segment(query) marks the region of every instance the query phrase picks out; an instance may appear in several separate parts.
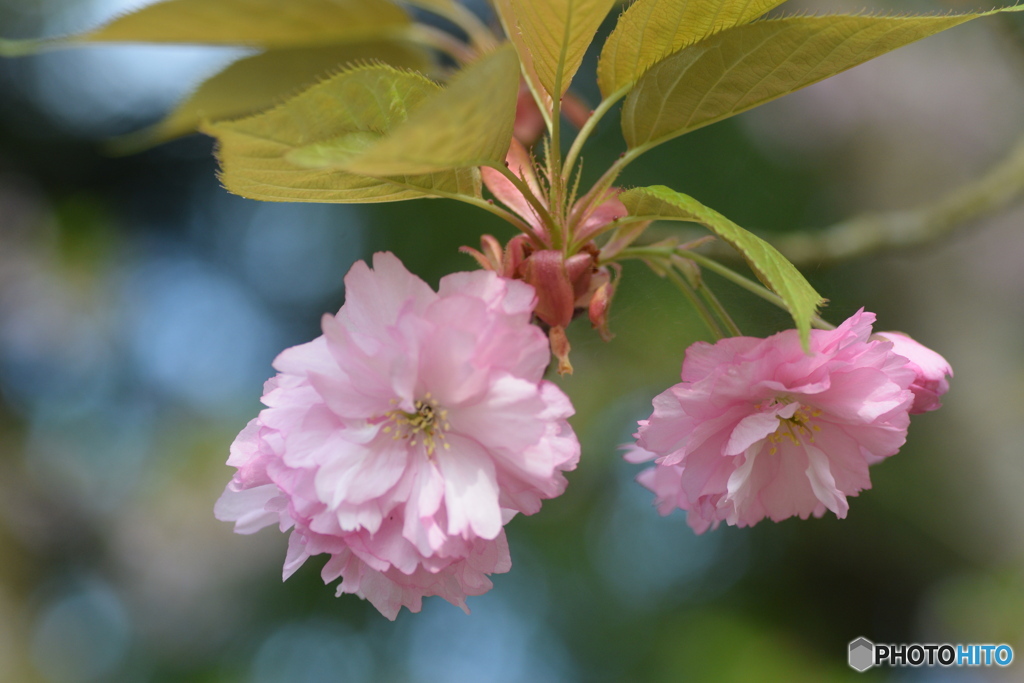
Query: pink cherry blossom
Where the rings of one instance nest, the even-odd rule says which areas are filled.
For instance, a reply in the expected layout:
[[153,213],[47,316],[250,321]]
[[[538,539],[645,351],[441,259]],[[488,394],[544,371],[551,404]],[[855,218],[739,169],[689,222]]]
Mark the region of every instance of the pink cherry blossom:
[[656,465],[641,472],[637,480],[656,494],[656,505],[663,515],[677,508],[688,510],[688,523],[699,534],[723,521],[745,527],[768,517],[776,522],[792,516],[820,516],[829,509],[842,519],[848,511],[847,497],[871,487],[868,466],[896,453],[905,441],[913,397],[910,388],[916,374],[905,358],[894,353],[890,342],[869,339],[875,316],[860,310],[834,331],[811,330],[810,353],[803,352],[797,330],[788,330],[764,339],[737,336],[711,344],[698,342],[687,349],[680,382],[653,399],[653,415],[640,423],[636,445],[625,457],[632,462],[656,461]]
[[465,598],[490,589],[489,574],[509,571],[510,561],[503,526],[515,513],[535,514],[545,499],[561,495],[567,484],[562,472],[576,467],[580,446],[566,419],[574,412],[569,400],[554,384],[541,379],[549,358],[545,334],[530,322],[536,299],[532,286],[487,272],[457,273],[442,278],[438,293],[408,271],[394,255],[377,253],[372,268],[358,261],[346,277],[346,302],[337,315],[324,315],[322,337],[282,352],[273,363],[279,374],[266,383],[263,401],[267,407],[237,436],[228,463],[238,469],[214,510],[219,520],[234,521],[238,533],[251,533],[275,522],[291,533],[284,571],[285,579],[313,554],[331,555],[321,574],[326,583],[341,577],[338,594],[353,593],[369,600],[392,620],[403,605],[418,612],[423,596],[438,595],[466,610]]
[[942,356],[906,335],[896,332],[880,332],[875,335],[893,343],[893,351],[909,360],[909,367],[915,371],[916,377],[910,388],[915,397],[910,413],[914,414],[928,412],[941,407],[940,397],[949,390],[949,382],[947,378],[954,376],[950,365]]

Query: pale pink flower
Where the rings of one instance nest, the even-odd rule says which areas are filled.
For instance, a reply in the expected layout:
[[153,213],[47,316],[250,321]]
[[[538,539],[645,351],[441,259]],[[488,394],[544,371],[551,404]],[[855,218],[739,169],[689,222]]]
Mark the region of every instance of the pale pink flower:
[[910,388],[915,397],[910,413],[914,414],[928,412],[941,407],[940,397],[949,390],[949,382],[947,378],[954,376],[951,366],[941,355],[919,343],[908,336],[897,332],[880,332],[875,335],[893,343],[893,351],[909,360],[909,367],[915,371],[916,377]]
[[371,268],[358,261],[346,277],[346,302],[336,316],[324,315],[322,337],[282,352],[273,363],[279,374],[265,384],[264,409],[235,440],[228,463],[238,470],[215,508],[218,519],[235,522],[238,533],[251,533],[274,522],[292,531],[284,571],[285,579],[313,554],[330,554],[322,573],[325,582],[343,578],[337,594],[354,593],[369,600],[392,620],[403,605],[418,612],[423,596],[438,595],[465,609],[465,598],[490,589],[489,574],[508,571],[510,562],[503,526],[515,513],[533,514],[543,500],[561,494],[567,484],[562,472],[574,468],[579,456],[579,442],[566,420],[573,412],[569,399],[553,384],[541,379],[549,358],[545,335],[530,323],[536,298],[532,286],[487,272],[457,273],[443,278],[436,293],[391,254],[377,253]]
[[732,525],[748,526],[768,517],[776,522],[792,516],[822,516],[827,508],[843,519],[848,511],[847,497],[871,487],[868,466],[896,453],[905,441],[913,395],[909,388],[916,375],[905,358],[892,352],[892,343],[869,339],[875,315],[859,311],[833,331],[812,330],[809,355],[802,349],[797,330],[788,330],[764,339],[746,337],[726,338],[714,344],[699,342],[687,349],[680,382],[653,399],[654,413],[640,425],[637,444],[625,457],[632,462],[656,461],[657,465],[642,472],[637,480],[655,493],[659,512],[667,514],[677,507],[688,511],[688,523],[699,534],[723,520]]

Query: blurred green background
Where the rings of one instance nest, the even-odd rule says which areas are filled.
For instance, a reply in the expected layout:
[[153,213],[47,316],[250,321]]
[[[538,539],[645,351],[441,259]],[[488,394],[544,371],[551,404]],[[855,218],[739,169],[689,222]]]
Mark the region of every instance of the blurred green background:
[[[252,416],[277,351],[317,336],[320,316],[345,300],[342,279],[352,262],[387,248],[433,285],[445,273],[475,267],[457,248],[487,231],[507,240],[511,230],[489,214],[439,199],[373,207],[262,204],[227,195],[217,184],[210,140],[196,135],[126,159],[103,155],[102,140],[152,122],[202,78],[241,53],[186,47],[107,47],[0,60],[0,682],[129,682],[496,681],[1020,681],[1022,667],[853,671],[846,665],[846,644],[860,635],[876,642],[1010,643],[1024,659],[1024,330],[1021,208],[980,222],[925,248],[804,270],[831,304],[824,315],[837,323],[862,306],[879,314],[879,329],[902,329],[949,358],[957,374],[941,412],[916,417],[902,453],[872,469],[873,488],[852,501],[848,519],[792,520],[693,535],[682,512],[660,518],[619,451],[658,393],[677,380],[683,350],[706,333],[676,291],[638,264],[629,264],[610,319],[616,338],[606,345],[581,321],[570,330],[576,374],[557,381],[575,402],[583,456],[566,494],[507,527],[514,566],[487,595],[470,599],[470,617],[437,598],[389,623],[367,603],[322,585],[316,558],[282,585],[285,537],[273,528],[242,538],[212,516],[213,504],[229,477],[227,445]],[[623,185],[665,184],[694,196],[748,228],[779,232],[818,228],[860,212],[900,208],[934,200],[993,165],[1024,128],[1024,22],[1000,17],[957,28],[774,103],[666,144],[627,170]],[[0,0],[0,36],[27,37],[78,30],[138,4],[127,0]],[[713,280],[747,334],[766,335],[788,325],[785,315]],[[615,116],[607,118],[585,156],[590,178],[623,149]],[[964,3],[891,1],[868,7],[906,11],[965,9]],[[812,0],[786,3],[788,10],[860,10],[866,3]],[[596,103],[592,55],[577,81],[581,97]]]

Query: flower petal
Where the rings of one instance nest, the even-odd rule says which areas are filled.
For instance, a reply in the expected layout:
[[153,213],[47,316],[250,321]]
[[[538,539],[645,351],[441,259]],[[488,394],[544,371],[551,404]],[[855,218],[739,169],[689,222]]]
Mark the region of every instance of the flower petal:
[[273,499],[283,494],[275,484],[268,484],[241,491],[237,491],[227,488],[215,504],[214,515],[218,520],[235,522],[235,532],[242,534],[251,534],[267,526],[277,523],[279,519],[279,513],[268,510],[267,505]]
[[445,484],[445,505],[448,516],[447,533],[460,535],[465,538],[476,537],[487,539],[494,539],[502,529],[501,511],[498,501],[498,489],[494,467],[483,448],[473,441],[453,434],[449,440],[451,448],[438,450],[436,456]]

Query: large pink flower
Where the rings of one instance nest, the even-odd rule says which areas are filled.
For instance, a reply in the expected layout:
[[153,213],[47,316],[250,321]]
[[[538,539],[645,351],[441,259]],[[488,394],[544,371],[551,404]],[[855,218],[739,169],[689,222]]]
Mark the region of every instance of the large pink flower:
[[515,513],[534,514],[544,499],[560,495],[567,484],[562,472],[576,466],[580,446],[566,419],[574,412],[568,399],[555,385],[541,379],[549,358],[545,335],[529,322],[536,302],[533,287],[489,272],[458,273],[442,278],[438,293],[408,271],[393,254],[378,253],[372,269],[359,261],[346,276],[346,303],[336,316],[324,315],[322,337],[282,352],[273,363],[279,374],[267,382],[263,399],[266,407],[235,440],[228,463],[238,470],[215,508],[218,519],[236,522],[236,532],[251,533],[274,522],[292,531],[284,571],[285,579],[313,554],[330,554],[322,573],[325,582],[343,578],[337,593],[355,593],[369,600],[392,620],[403,605],[418,612],[423,596],[438,595],[465,609],[465,598],[490,589],[488,575],[511,568],[503,526]]
[[742,337],[725,339],[714,344],[696,343],[687,350],[680,382],[653,399],[654,413],[639,425],[637,446],[625,457],[634,462],[656,460],[657,465],[640,473],[638,481],[654,492],[660,513],[667,514],[677,507],[688,511],[688,523],[699,534],[722,521],[744,527],[768,517],[777,522],[791,516],[822,516],[827,508],[841,518],[848,512],[847,498],[871,486],[867,466],[896,453],[905,441],[913,395],[909,388],[916,375],[905,357],[894,354],[892,342],[869,339],[875,315],[859,311],[834,331],[812,330],[809,355],[803,351],[796,330],[788,330],[765,339]]

